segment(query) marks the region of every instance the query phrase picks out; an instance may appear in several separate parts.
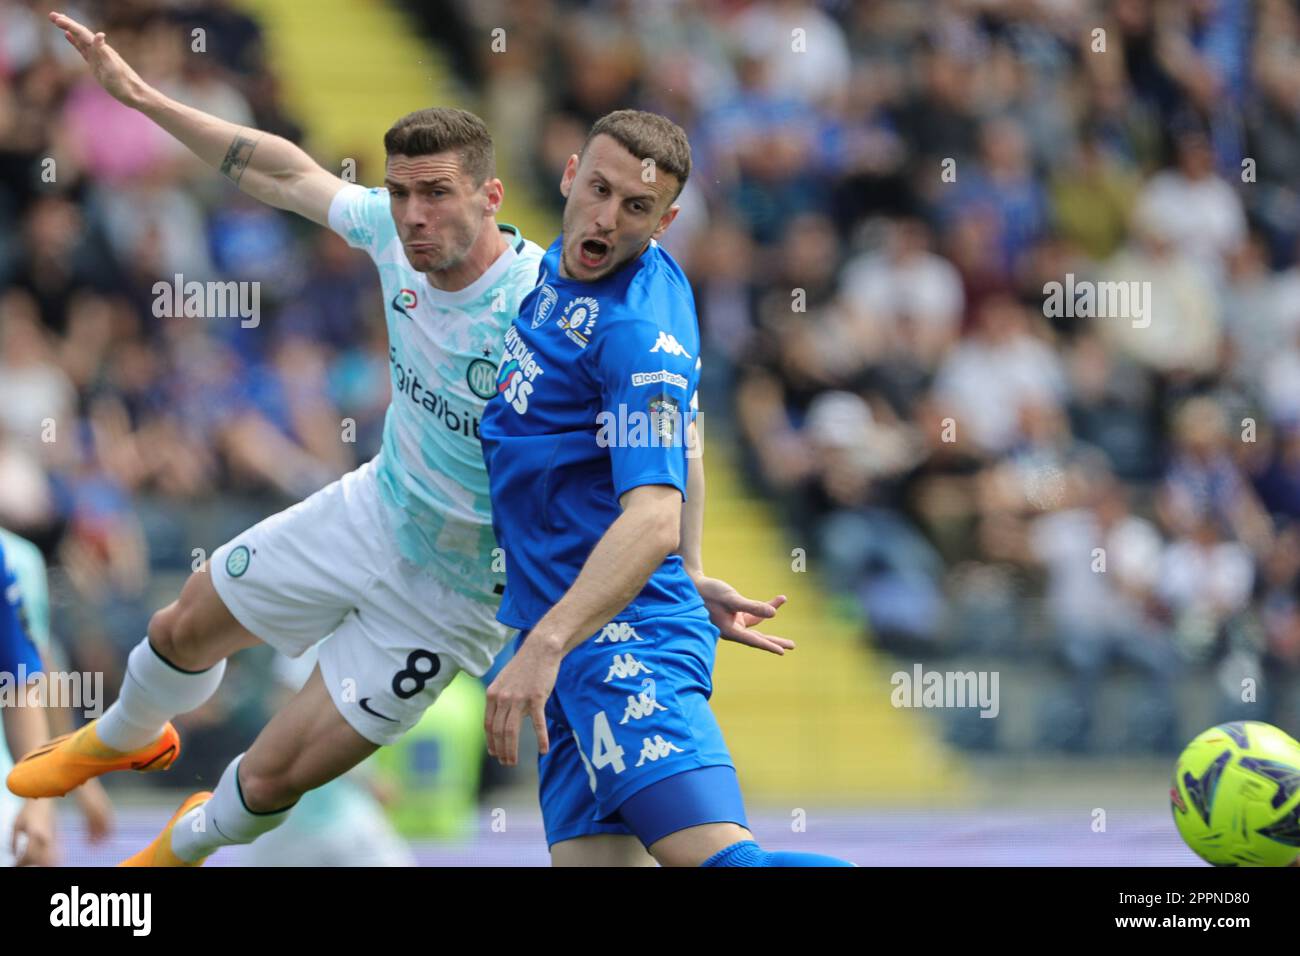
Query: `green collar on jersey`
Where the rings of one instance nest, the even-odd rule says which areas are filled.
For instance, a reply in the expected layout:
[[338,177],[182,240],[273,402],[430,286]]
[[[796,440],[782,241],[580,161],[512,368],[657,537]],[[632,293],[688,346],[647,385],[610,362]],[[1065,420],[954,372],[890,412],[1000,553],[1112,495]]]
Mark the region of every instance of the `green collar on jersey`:
[[500,231],[513,233],[513,245],[516,252],[518,253],[523,251],[525,243],[524,237],[518,227],[508,223],[497,223]]

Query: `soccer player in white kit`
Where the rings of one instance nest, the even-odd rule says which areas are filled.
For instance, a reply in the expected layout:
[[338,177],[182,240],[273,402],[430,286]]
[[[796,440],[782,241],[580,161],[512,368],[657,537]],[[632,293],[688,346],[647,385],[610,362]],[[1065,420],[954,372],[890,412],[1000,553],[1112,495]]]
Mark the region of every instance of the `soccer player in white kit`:
[[213,793],[193,794],[155,841],[127,865],[195,865],[221,845],[249,842],[279,824],[300,795],[338,776],[412,727],[459,670],[484,674],[510,633],[494,619],[505,571],[494,559],[487,483],[477,431],[483,403],[493,394],[505,330],[535,280],[541,249],[495,219],[503,198],[487,129],[474,114],[452,109],[422,110],[402,118],[386,133],[385,189],[368,189],[342,181],[286,140],[236,126],[171,100],[145,83],[103,39],[65,16],[50,17],[86,59],[98,83],[124,104],[141,111],[254,197],[327,226],[370,255],[380,271],[389,336],[393,393],[379,454],[359,469],[222,546],[185,584],[178,600],[152,616],[147,637],[131,651],[120,697],[101,718],[23,758],[9,776],[9,788],[20,795],[60,796],[91,777],[115,769],[163,770],[174,761],[180,744],[170,718],[200,706],[218,688],[228,655],[261,642],[294,657],[320,642],[319,665],[302,690],[224,772]]
[[[214,791],[189,796],[156,839],[123,865],[196,866],[222,845],[249,843],[280,824],[301,795],[335,778],[412,727],[460,669],[483,675],[511,632],[495,620],[506,572],[492,533],[487,479],[478,432],[483,405],[494,392],[505,333],[536,278],[541,249],[495,219],[505,190],[494,174],[491,137],[478,116],[456,109],[425,109],[402,118],[386,133],[385,189],[367,189],[343,182],[281,137],[244,129],[170,99],[145,83],[99,35],[60,13],[49,17],[85,58],[100,85],[123,104],[139,110],[254,197],[328,226],[372,257],[380,271],[389,336],[393,393],[379,456],[337,482],[225,544],[185,584],[178,600],[152,616],[147,637],[131,652],[120,697],[100,719],[25,756],[8,776],[9,789],[22,796],[59,796],[100,774],[120,769],[162,770],[174,763],[180,743],[170,718],[197,708],[217,689],[228,655],[262,642],[293,658],[320,642],[317,667],[303,688],[223,774]],[[781,605],[749,600],[724,582],[708,578],[700,592],[723,638],[780,654],[794,643],[750,629]],[[583,863],[652,863],[642,849],[593,845]]]

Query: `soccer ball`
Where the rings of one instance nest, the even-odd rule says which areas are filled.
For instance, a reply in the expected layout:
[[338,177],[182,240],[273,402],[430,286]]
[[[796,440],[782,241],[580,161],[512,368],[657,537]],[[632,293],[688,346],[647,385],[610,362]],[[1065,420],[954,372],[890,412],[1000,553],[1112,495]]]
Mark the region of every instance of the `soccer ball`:
[[1206,730],[1190,742],[1178,759],[1170,792],[1171,809],[1178,830],[1191,849],[1209,863],[1222,866],[1287,866],[1300,856],[1300,743],[1279,729],[1263,722],[1235,721]]

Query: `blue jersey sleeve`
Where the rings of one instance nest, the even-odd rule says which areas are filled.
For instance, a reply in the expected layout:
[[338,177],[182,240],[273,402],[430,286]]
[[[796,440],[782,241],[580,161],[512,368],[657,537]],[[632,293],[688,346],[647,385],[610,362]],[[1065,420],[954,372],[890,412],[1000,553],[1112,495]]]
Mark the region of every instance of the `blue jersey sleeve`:
[[673,485],[685,496],[687,475],[686,430],[698,377],[697,360],[678,339],[650,319],[626,318],[610,322],[595,342],[595,373],[601,391],[597,441],[609,449],[615,494],[620,496],[636,486],[655,484]]
[[15,575],[4,559],[4,551],[0,548],[0,581],[3,585],[3,599],[0,603],[0,671],[13,675],[17,674],[21,664],[29,675],[41,672],[41,660],[36,647],[28,634],[23,615],[20,591]]

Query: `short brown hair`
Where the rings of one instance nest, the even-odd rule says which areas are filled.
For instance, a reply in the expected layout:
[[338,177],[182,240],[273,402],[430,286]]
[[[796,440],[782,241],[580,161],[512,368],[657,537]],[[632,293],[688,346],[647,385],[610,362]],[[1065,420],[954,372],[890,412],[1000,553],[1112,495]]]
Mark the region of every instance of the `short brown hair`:
[[598,135],[608,135],[639,159],[651,158],[656,168],[672,174],[678,180],[678,188],[674,198],[679,195],[687,180],[691,169],[691,153],[688,140],[682,128],[662,115],[638,110],[625,109],[608,113],[593,124],[584,142],[580,156],[584,153],[589,143]]
[[462,168],[478,186],[495,173],[494,152],[492,138],[483,120],[473,113],[456,108],[436,107],[414,111],[397,120],[384,136],[384,144],[387,155],[421,156],[452,150],[459,151]]

